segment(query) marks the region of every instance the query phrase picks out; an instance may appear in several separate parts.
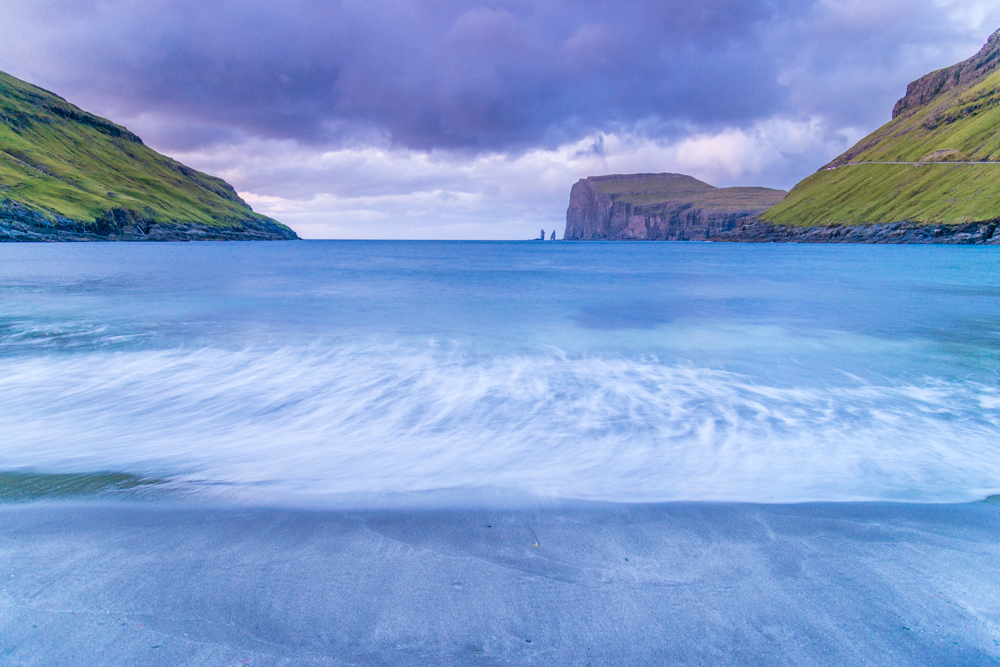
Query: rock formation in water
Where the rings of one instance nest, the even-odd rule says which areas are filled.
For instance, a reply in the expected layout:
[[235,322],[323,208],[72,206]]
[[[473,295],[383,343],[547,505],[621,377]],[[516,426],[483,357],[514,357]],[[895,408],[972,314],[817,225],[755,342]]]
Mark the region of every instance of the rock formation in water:
[[747,219],[731,232],[719,235],[719,240],[894,243],[1000,243],[995,233],[1000,216],[1000,31],[996,32],[975,56],[957,65],[933,72],[909,84],[906,95],[895,104],[892,120],[792,189],[782,202],[754,218]]
[[786,195],[784,191],[755,187],[717,188],[689,176],[679,174],[664,173],[598,176],[580,180],[572,188],[563,239],[652,240],[704,240],[734,228],[741,219],[759,213],[781,200]]
[[125,128],[81,110],[59,96],[0,72],[0,241],[161,240],[270,240],[298,238],[294,231],[274,220],[254,212],[227,182],[187,167],[146,147],[140,138]]

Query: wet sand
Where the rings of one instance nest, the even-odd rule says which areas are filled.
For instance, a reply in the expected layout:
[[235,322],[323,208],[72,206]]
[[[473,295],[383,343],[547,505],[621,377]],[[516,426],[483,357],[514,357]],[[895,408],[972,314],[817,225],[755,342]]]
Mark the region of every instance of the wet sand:
[[4,665],[394,665],[894,665],[1000,665],[1000,506],[993,504],[944,505],[846,504],[772,505],[723,504],[609,505],[510,510],[311,511],[282,509],[213,508],[155,504],[61,502],[0,506],[0,662]]

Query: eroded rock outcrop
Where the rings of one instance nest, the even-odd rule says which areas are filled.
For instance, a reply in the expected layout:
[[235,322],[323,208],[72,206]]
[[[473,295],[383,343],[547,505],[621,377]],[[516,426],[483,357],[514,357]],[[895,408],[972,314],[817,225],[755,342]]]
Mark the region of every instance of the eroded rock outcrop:
[[785,196],[784,191],[753,187],[717,188],[692,177],[680,174],[664,173],[598,176],[580,180],[572,187],[564,240],[705,240],[735,228],[739,220],[758,213],[777,203]]
[[958,87],[968,87],[982,80],[1000,68],[1000,29],[991,36],[981,50],[971,58],[955,65],[932,72],[907,85],[906,95],[895,104],[892,114],[893,120],[911,110],[921,108],[946,92]]

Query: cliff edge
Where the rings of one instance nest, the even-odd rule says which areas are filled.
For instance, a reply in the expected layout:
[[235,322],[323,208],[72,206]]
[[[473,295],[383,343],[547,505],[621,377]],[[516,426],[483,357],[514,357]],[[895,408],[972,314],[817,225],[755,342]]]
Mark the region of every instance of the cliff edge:
[[978,53],[962,63],[927,74],[908,85],[906,95],[895,104],[892,120],[794,187],[782,202],[724,236],[729,240],[773,240],[892,243],[998,243],[995,233],[1000,218],[1000,34],[998,30]]
[[717,188],[687,175],[668,173],[595,176],[577,181],[571,192],[563,240],[705,240],[734,228],[741,219],[761,212],[780,201],[786,195],[784,191],[755,187]]
[[253,211],[227,182],[187,167],[146,147],[140,138],[125,128],[77,108],[59,96],[0,72],[0,241],[166,240],[278,240],[299,238],[289,227]]

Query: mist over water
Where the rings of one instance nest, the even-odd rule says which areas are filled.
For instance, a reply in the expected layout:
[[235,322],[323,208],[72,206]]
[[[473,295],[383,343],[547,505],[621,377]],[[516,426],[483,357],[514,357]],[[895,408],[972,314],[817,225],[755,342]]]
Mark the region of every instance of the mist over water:
[[478,497],[580,499],[619,501],[708,500],[782,501],[879,499],[917,501],[974,501],[1000,489],[1000,248],[594,243],[305,242],[153,245],[0,246],[0,471],[53,475],[104,472],[161,480],[189,495],[249,502],[370,503],[447,490],[450,503]]

